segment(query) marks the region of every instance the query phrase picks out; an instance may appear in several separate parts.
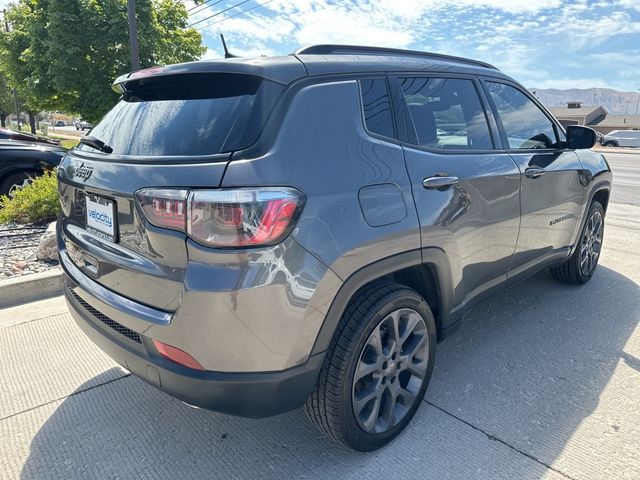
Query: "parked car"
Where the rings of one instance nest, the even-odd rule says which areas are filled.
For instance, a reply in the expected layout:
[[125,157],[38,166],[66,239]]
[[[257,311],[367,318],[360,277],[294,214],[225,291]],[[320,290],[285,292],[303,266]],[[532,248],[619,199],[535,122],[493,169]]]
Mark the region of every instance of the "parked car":
[[55,122],[55,126],[58,127],[62,127],[66,126],[65,122],[62,120],[58,120]]
[[604,140],[603,145],[610,147],[640,147],[640,130],[614,130],[604,136]]
[[312,422],[329,437],[362,451],[377,449],[399,435],[420,406],[433,369],[437,342],[445,338],[474,306],[491,295],[547,267],[558,281],[576,284],[588,282],[597,267],[612,176],[604,156],[590,150],[596,139],[594,130],[576,125],[565,130],[528,90],[488,63],[443,55],[372,47],[317,45],[284,57],[224,60],[168,66],[117,78],[114,87],[123,98],[62,162],[58,175],[62,211],[57,234],[70,311],[84,332],[109,355],[143,380],[191,405],[246,417],[265,417],[303,406]]
[[58,146],[12,140],[0,140],[0,195],[13,196],[14,191],[29,183],[31,179],[40,175],[45,171],[57,167],[68,150]]
[[34,143],[43,143],[51,145],[59,145],[61,141],[44,137],[22,132],[16,132],[12,130],[4,128],[0,128],[0,140],[16,140]]
[[90,130],[94,127],[93,126],[92,124],[86,121],[82,120],[76,120],[74,123],[76,130],[82,130],[82,131],[86,130]]

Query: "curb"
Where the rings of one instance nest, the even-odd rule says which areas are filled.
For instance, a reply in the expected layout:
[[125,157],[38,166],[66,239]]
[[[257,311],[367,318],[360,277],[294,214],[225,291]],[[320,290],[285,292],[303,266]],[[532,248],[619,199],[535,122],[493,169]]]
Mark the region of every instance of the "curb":
[[22,304],[54,296],[62,293],[63,282],[62,271],[60,267],[55,268],[45,272],[30,274],[23,277],[10,278],[5,280],[0,280],[0,308]]

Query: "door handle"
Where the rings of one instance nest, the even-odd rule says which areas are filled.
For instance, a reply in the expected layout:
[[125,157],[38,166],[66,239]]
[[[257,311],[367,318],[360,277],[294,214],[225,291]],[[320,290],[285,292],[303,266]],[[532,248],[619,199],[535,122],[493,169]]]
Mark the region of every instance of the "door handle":
[[432,177],[424,178],[422,184],[425,189],[436,189],[445,188],[459,183],[459,178],[452,176],[434,176]]
[[524,172],[527,177],[530,178],[534,179],[539,177],[545,174],[546,172],[543,168],[539,167],[529,167]]

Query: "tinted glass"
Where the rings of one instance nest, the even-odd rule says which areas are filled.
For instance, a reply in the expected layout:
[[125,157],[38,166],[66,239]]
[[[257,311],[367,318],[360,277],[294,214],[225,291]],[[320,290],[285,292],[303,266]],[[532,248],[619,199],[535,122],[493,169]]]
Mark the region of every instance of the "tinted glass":
[[360,81],[360,85],[365,123],[368,130],[373,133],[388,137],[395,137],[392,116],[391,105],[386,85],[385,79],[368,79]]
[[398,79],[414,125],[418,144],[427,147],[437,149],[489,149],[493,148],[490,132],[485,114],[472,81],[464,79],[430,78],[419,77],[404,77]]
[[[126,84],[127,90],[120,101],[94,128],[90,134],[112,147],[114,155],[152,156],[183,156],[206,155],[229,151],[248,146],[255,140],[282,87],[257,77],[243,75],[219,75],[181,75],[163,78],[148,78]],[[92,151],[91,147],[82,144],[78,149]]]
[[513,149],[530,149],[553,148],[558,146],[555,130],[552,122],[532,100],[519,90],[509,85],[491,82],[487,82],[488,89],[492,100],[495,104],[506,134],[508,138],[509,147]]

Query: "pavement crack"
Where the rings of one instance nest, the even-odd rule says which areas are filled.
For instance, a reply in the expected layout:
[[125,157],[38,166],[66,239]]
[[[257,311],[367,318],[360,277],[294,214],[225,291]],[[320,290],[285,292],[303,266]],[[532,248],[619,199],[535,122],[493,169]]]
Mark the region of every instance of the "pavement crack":
[[96,388],[111,384],[115,382],[131,376],[131,373],[127,373],[117,378],[81,389],[73,392],[68,395],[51,400],[39,405],[37,405],[21,411],[13,413],[4,417],[0,417],[0,422],[17,416],[40,408],[51,404],[57,402],[62,401],[68,398],[87,392]]
[[510,444],[506,441],[485,431],[460,417],[425,399],[424,402],[429,405],[450,417],[464,424],[481,433],[489,439],[489,440],[497,442],[507,447],[513,451],[528,458],[533,461],[551,470],[569,480],[577,480],[576,478],[571,476],[534,456]]

